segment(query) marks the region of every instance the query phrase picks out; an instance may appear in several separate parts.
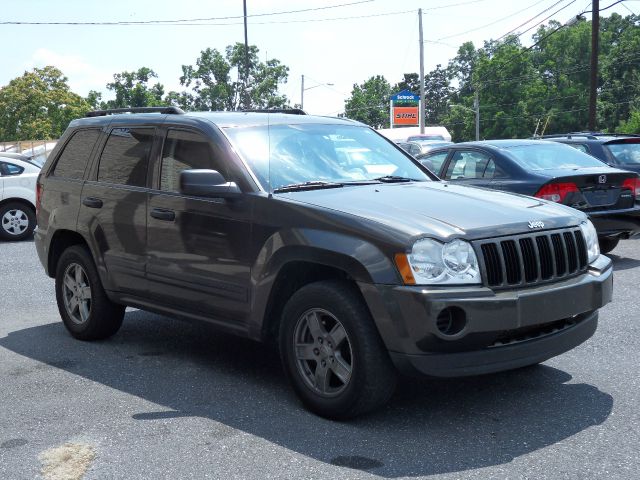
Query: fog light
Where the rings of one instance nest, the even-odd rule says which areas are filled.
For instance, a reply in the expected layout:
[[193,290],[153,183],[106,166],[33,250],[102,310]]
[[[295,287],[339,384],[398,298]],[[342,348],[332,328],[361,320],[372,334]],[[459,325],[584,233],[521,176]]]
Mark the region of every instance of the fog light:
[[455,307],[448,307],[439,312],[436,321],[436,325],[441,334],[448,336],[454,336],[461,332],[467,326],[466,314],[461,308]]

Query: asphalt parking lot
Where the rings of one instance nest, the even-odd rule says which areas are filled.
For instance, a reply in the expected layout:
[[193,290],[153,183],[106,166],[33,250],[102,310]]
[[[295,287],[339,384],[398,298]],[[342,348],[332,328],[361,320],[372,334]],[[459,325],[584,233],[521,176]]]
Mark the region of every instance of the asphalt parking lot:
[[0,479],[26,479],[55,477],[46,467],[57,447],[77,446],[80,455],[57,455],[58,462],[81,462],[65,466],[70,474],[86,470],[86,479],[162,479],[195,478],[242,479],[467,478],[632,479],[640,472],[640,373],[640,294],[640,241],[623,241],[611,256],[615,261],[614,301],[601,311],[599,330],[593,338],[576,349],[540,366],[500,374],[453,380],[404,380],[385,409],[347,423],[330,422],[305,412],[286,383],[277,357],[271,347],[217,333],[205,325],[195,325],[131,309],[120,332],[108,341],[89,343],[72,340],[60,323],[51,280],[44,275],[32,242],[0,243]]

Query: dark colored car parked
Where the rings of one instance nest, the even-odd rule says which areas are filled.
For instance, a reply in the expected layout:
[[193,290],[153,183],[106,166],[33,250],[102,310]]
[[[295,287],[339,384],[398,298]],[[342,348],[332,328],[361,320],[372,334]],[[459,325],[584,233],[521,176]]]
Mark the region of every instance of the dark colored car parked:
[[546,135],[539,138],[566,144],[591,155],[611,166],[640,173],[640,135],[611,133],[609,134],[594,132],[576,132],[564,135],[559,134],[553,135]]
[[598,160],[573,148],[557,143],[540,140],[497,140],[462,143],[431,151],[416,158],[443,179],[456,183],[529,195],[567,205],[587,213],[597,230],[602,253],[607,253],[614,249],[620,240],[640,233],[640,181],[638,174],[610,167]]
[[398,372],[449,377],[493,372],[535,364],[560,354],[587,340],[597,328],[598,311],[612,296],[612,261],[599,253],[596,232],[584,213],[552,202],[443,183],[408,154],[365,125],[348,120],[277,113],[188,113],[169,107],[122,115],[105,110],[72,122],[42,170],[38,183],[36,249],[47,274],[54,278],[60,316],[72,336],[84,340],[103,339],[119,331],[126,305],[213,324],[222,330],[273,344],[280,352],[286,376],[307,408],[326,417],[345,418],[374,409],[390,399]]

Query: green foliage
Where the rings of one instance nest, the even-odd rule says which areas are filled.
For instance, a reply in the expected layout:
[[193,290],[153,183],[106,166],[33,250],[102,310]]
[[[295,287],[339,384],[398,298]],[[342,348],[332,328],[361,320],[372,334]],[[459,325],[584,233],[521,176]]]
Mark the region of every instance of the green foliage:
[[134,72],[128,72],[126,71],[113,75],[114,81],[107,84],[106,88],[114,92],[115,96],[115,100],[110,100],[101,104],[103,108],[117,108],[136,107],[161,106],[166,104],[163,100],[164,88],[160,83],[150,84],[152,78],[157,78],[157,75],[151,68],[143,67]]
[[[525,138],[537,133],[563,133],[587,129],[588,123],[589,82],[591,41],[591,23],[583,19],[570,26],[564,26],[554,21],[539,28],[533,36],[533,47],[524,47],[517,36],[506,37],[500,41],[488,41],[478,50],[471,42],[464,42],[446,68],[439,66],[425,76],[425,93],[426,123],[446,125],[455,141],[475,139],[474,95],[478,95],[480,107],[480,138]],[[601,18],[598,84],[597,129],[607,131],[637,131],[638,112],[640,107],[640,17],[636,15],[623,16],[613,15]],[[418,74],[405,72],[403,80],[394,86],[393,92],[408,88],[416,93],[420,92]],[[357,118],[373,125],[364,110],[366,104],[356,99],[353,94],[363,95],[355,90],[346,105],[358,104]],[[388,102],[381,107],[374,100],[372,108],[375,119],[388,117]],[[347,110],[347,116],[354,116]]]
[[67,81],[60,70],[52,66],[36,69],[10,81],[8,85],[0,88],[0,141],[11,141],[33,139],[50,139],[59,137],[72,119],[82,116],[91,108],[88,102],[78,95],[70,91]]
[[227,47],[224,56],[216,49],[204,49],[194,65],[182,65],[181,85],[192,88],[190,92],[185,91],[180,94],[172,91],[169,97],[170,102],[191,110],[229,110],[267,108],[282,108],[288,106],[288,98],[278,93],[279,85],[287,81],[289,68],[273,58],[261,63],[258,57],[259,49],[255,46],[249,46],[247,66],[244,44],[238,43]]
[[619,126],[616,130],[619,133],[640,134],[640,110],[633,110],[630,114],[629,120],[621,122]]
[[382,76],[378,75],[370,78],[361,85],[354,84],[352,89],[351,96],[345,103],[345,115],[349,118],[360,121],[374,128],[389,128],[389,97],[392,93],[390,85],[386,79]]

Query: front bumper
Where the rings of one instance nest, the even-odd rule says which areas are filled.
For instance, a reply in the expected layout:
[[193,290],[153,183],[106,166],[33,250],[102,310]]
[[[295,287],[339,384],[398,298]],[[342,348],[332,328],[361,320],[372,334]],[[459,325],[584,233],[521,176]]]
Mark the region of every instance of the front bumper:
[[[500,371],[540,362],[569,350],[588,339],[595,332],[598,317],[597,310],[608,303],[612,296],[612,264],[606,256],[600,256],[589,268],[587,273],[555,283],[519,289],[495,291],[483,286],[442,288],[377,285],[360,285],[371,312],[393,361],[400,371],[410,374],[420,373],[435,376],[460,376]],[[454,309],[464,320],[462,328],[450,334],[443,333],[441,326],[442,312]]]
[[640,233],[640,206],[628,209],[593,212],[586,212],[597,231],[599,237],[617,237],[628,238],[636,235]]

